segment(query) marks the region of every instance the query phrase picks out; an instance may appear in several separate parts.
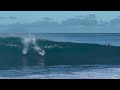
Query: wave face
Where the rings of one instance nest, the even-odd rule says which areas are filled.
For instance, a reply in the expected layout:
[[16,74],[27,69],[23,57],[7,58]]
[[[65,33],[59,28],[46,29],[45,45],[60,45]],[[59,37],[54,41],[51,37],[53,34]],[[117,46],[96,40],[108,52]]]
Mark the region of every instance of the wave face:
[[75,65],[94,64],[120,64],[120,47],[118,46],[103,45],[95,44],[80,43],[62,42],[58,42],[54,41],[44,40],[33,38],[29,38],[11,37],[0,37],[0,68],[7,68],[18,67],[37,66],[43,66],[62,65]]

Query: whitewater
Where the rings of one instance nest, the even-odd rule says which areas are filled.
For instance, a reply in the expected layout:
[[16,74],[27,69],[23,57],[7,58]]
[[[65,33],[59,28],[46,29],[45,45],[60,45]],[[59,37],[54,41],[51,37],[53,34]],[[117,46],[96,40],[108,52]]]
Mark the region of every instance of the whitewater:
[[67,34],[63,33],[59,34],[58,33],[50,34],[39,34],[41,33],[28,34],[24,33],[24,34],[17,33],[7,34],[9,33],[3,34],[1,32],[0,37],[0,78],[3,79],[56,79],[107,79],[111,78],[116,79],[120,78],[120,54],[119,56],[120,50],[120,34],[118,33],[102,33],[98,34],[98,33],[85,34],[85,33],[81,34],[77,33],[78,34],[72,33]]

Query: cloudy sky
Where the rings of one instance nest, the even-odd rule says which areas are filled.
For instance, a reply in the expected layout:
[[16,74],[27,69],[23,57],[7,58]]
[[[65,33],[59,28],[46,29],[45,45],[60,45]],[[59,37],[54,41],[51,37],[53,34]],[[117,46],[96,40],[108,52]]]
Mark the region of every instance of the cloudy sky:
[[98,20],[104,20],[108,21],[114,18],[115,18],[115,17],[120,15],[120,11],[0,11],[0,20],[1,18],[4,22],[5,23],[9,23],[10,21],[9,19],[7,22],[8,17],[16,17],[16,20],[13,21],[24,23],[27,22],[33,22],[38,20],[42,18],[43,17],[49,17],[54,19],[54,20],[59,22],[60,21],[64,19],[78,16],[85,16],[89,14],[94,14],[96,15]]
[[[37,22],[43,19],[43,17],[48,17],[52,19],[52,21],[54,21],[58,23],[62,22],[62,21],[70,18],[79,17],[85,17],[89,15],[90,14],[95,14],[96,16],[96,20],[101,21],[106,21],[108,22],[113,19],[119,16],[120,16],[120,11],[0,11],[0,25],[5,25],[18,23],[25,24]],[[57,30],[56,28],[55,31],[53,26],[51,30],[45,30],[46,33],[47,32],[62,32],[62,33],[66,32],[70,33],[68,32],[80,32],[78,33],[83,32],[103,32],[105,31],[100,30],[102,31],[96,30],[98,29],[94,30],[82,30],[82,31],[78,29],[76,31],[73,27],[74,30],[72,31],[71,29],[70,31],[68,30],[65,31],[65,29],[61,29],[63,28]],[[105,32],[110,32],[114,32],[112,29],[110,30],[106,30]],[[39,29],[35,31],[38,32],[44,32],[44,31],[43,31]],[[7,30],[5,30],[6,31],[4,32],[9,31],[9,27],[8,25]],[[115,30],[115,32],[119,32],[120,32],[119,30]],[[17,29],[17,27],[14,24],[14,27],[16,27],[15,29]],[[4,30],[0,29],[0,31],[2,31],[3,33]],[[17,30],[18,33],[21,30]],[[25,30],[29,31],[28,29]],[[25,29],[24,27],[24,29],[23,32]]]

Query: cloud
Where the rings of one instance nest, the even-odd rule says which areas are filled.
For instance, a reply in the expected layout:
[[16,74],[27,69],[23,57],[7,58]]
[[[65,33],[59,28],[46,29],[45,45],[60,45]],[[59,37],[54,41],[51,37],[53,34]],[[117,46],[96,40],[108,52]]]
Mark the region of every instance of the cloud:
[[14,20],[17,18],[13,16],[8,17],[2,16],[0,16],[1,21],[2,20],[6,20],[9,19]]
[[[97,20],[95,15],[93,14],[91,14],[85,17],[78,17],[80,16],[76,17],[68,18],[64,20],[60,23],[59,23],[48,17],[43,17],[42,19],[32,23],[23,23],[25,24],[18,23],[10,24],[6,26],[4,25],[3,27],[1,26],[0,29],[3,30],[4,28],[4,32],[5,30],[12,32],[27,32],[25,31],[30,32],[62,32],[60,33],[68,32],[66,33],[73,32],[77,32],[81,33],[80,32],[84,33],[91,32],[110,32],[108,31],[113,32],[120,32],[119,30],[120,28],[120,17],[117,17],[111,20],[110,21],[110,22],[103,21],[99,21]],[[8,18],[13,20],[17,18],[13,16],[12,16],[11,16]],[[2,17],[0,18],[4,18],[6,17]],[[113,29],[114,27],[116,29]],[[2,27],[3,28],[2,29],[1,28]],[[112,26],[113,28],[111,28]]]
[[48,17],[43,17],[42,19],[46,21],[51,21],[52,19]]
[[77,26],[94,26],[98,24],[98,20],[97,22],[96,17],[94,14],[91,14],[86,17],[79,16],[71,18],[69,18],[61,22],[63,23],[60,24],[65,25],[72,26],[70,25],[74,26],[72,25]]
[[16,18],[17,17],[11,16],[10,15],[9,19],[15,20]]
[[0,15],[0,19],[7,19],[7,17],[1,16]]

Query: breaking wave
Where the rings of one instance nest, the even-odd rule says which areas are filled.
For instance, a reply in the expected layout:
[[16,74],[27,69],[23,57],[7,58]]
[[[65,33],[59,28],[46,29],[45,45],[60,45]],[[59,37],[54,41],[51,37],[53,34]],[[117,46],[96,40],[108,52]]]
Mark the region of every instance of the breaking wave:
[[37,39],[33,38],[29,37],[30,38],[23,38],[22,42],[24,46],[23,51],[22,50],[23,54],[27,54],[29,47],[30,44],[33,44],[34,45],[33,49],[37,52],[39,53],[37,54],[44,56],[45,55],[45,51],[43,50],[37,45],[36,40]]
[[22,38],[18,37],[0,37],[0,67],[6,68],[7,67],[20,67],[25,65],[26,66],[33,66],[40,65],[38,66],[62,65],[75,65],[94,64],[120,64],[120,47],[118,46],[103,45],[95,44],[81,43],[63,42],[50,41],[48,40],[37,39],[33,37],[27,37]]

